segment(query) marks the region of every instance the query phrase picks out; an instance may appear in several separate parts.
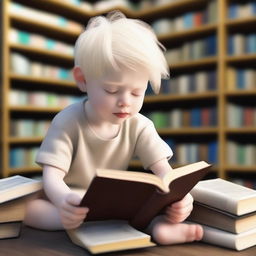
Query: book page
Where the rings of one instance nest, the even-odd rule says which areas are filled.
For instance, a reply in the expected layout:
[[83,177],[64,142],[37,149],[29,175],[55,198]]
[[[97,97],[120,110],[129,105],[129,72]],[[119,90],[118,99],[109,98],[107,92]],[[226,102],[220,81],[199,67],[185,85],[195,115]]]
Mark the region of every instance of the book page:
[[150,236],[146,234],[135,229],[129,225],[127,221],[117,220],[112,220],[108,221],[94,221],[86,222],[74,232],[79,236],[79,239],[83,241],[85,245],[89,246],[93,246],[98,245],[111,243],[124,241],[138,239],[150,238]]
[[36,182],[35,181],[29,178],[24,177],[17,175],[12,177],[1,179],[0,180],[0,192],[10,189],[15,188],[13,187],[19,186],[23,184],[34,182]]

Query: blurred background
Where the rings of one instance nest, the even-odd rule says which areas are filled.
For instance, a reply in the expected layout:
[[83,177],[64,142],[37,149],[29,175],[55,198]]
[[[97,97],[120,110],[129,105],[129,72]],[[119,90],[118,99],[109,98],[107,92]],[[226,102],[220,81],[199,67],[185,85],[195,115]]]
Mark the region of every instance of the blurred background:
[[[72,77],[73,57],[73,45],[90,17],[106,13],[112,10],[120,10],[128,17],[141,19],[151,25],[157,35],[159,40],[166,48],[165,55],[170,67],[170,80],[163,80],[160,94],[155,95],[148,89],[142,113],[152,119],[161,137],[170,145],[175,153],[170,165],[177,166],[201,160],[214,164],[210,176],[228,179],[252,188],[256,188],[256,49],[256,1],[218,0],[165,0],[145,1],[112,0],[107,1],[57,0],[1,0],[1,55],[0,72],[1,86],[0,101],[1,105],[0,116],[0,176],[5,177],[17,174],[28,176],[40,176],[41,168],[34,163],[35,155],[43,139],[52,118],[63,108],[86,97],[77,88]],[[135,158],[130,165],[130,169],[141,169],[140,163]]]

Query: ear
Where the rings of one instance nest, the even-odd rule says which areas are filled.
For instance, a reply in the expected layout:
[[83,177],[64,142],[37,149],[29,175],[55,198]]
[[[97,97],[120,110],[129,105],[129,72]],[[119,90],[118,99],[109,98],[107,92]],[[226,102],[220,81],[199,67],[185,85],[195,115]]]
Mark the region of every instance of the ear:
[[73,76],[77,84],[77,85],[82,92],[86,92],[86,81],[82,71],[80,67],[79,66],[75,66],[73,69]]

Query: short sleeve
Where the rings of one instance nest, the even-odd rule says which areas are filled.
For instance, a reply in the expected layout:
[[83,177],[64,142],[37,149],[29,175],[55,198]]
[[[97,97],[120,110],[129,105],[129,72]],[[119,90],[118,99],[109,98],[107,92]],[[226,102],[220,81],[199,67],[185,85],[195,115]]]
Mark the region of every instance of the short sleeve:
[[42,143],[36,157],[36,162],[40,165],[50,165],[61,169],[68,173],[68,171],[71,163],[73,148],[71,137],[71,135],[68,128],[63,125],[58,121],[58,118],[54,118]]
[[144,168],[147,169],[153,164],[162,159],[167,158],[168,161],[171,157],[172,157],[173,153],[171,149],[167,143],[160,137],[155,128],[153,122],[149,121],[147,125],[143,128],[139,135],[136,143],[135,152],[135,156],[139,157],[142,163]]

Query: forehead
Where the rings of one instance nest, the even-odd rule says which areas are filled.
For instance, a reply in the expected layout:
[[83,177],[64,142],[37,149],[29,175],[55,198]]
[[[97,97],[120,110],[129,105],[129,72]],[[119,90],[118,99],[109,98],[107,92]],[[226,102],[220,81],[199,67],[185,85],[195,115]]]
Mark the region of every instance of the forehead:
[[124,67],[122,67],[118,70],[113,70],[104,75],[101,79],[102,83],[115,86],[124,86],[139,87],[143,87],[147,84],[149,80],[149,76],[148,71],[145,70],[147,69],[139,68],[135,70],[134,70]]

